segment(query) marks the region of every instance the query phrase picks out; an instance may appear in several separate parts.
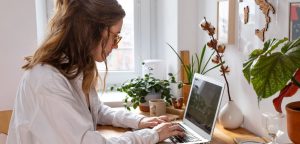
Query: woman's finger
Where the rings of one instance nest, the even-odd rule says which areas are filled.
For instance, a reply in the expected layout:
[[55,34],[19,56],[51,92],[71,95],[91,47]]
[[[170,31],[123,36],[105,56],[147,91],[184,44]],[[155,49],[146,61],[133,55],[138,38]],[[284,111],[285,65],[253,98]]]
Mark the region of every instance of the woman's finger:
[[181,136],[185,136],[185,133],[181,131],[176,130],[171,132],[170,131],[170,136],[179,136],[177,135]]
[[168,117],[166,115],[162,115],[162,116],[157,117],[165,122],[169,122],[170,121]]
[[173,125],[169,127],[170,131],[181,131],[182,133],[183,129],[181,128],[180,127],[180,126],[176,124],[174,125]]

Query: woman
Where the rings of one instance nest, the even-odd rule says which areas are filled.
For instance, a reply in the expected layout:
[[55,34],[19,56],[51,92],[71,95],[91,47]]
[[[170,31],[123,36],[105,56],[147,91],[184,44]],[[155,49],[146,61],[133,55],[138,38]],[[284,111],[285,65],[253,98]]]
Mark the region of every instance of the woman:
[[[95,88],[98,75],[96,67],[95,61],[106,63],[106,57],[111,53],[112,49],[118,47],[118,42],[122,39],[119,35],[125,13],[121,6],[114,0],[57,0],[56,7],[56,12],[51,22],[49,33],[46,39],[32,57],[25,58],[28,62],[22,67],[26,70],[21,80],[17,94],[14,111],[10,125],[7,144],[84,144],[117,143],[155,143],[174,135],[184,135],[177,125],[173,125],[163,122],[167,119],[163,117],[149,118],[123,111],[115,111],[99,102]],[[96,124],[107,125],[111,125],[119,127],[128,127],[141,130],[126,133],[120,137],[116,138],[106,139],[96,131]]]

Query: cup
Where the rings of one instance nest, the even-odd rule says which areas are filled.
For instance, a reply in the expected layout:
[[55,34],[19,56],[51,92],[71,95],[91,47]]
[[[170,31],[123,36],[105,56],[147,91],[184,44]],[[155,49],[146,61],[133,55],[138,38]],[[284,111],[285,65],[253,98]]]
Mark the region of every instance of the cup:
[[162,99],[151,99],[153,100],[149,100],[150,114],[151,118],[153,116],[160,116],[166,114],[166,104],[164,100]]

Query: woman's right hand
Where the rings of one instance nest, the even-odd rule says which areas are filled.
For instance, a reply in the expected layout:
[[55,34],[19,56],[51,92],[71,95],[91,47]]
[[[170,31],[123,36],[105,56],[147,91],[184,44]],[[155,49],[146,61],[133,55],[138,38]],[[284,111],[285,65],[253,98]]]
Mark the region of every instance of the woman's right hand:
[[156,130],[159,136],[159,141],[162,141],[170,137],[171,136],[180,135],[178,136],[183,136],[185,135],[183,130],[180,128],[178,124],[168,123],[162,123],[158,125],[153,128],[155,130]]

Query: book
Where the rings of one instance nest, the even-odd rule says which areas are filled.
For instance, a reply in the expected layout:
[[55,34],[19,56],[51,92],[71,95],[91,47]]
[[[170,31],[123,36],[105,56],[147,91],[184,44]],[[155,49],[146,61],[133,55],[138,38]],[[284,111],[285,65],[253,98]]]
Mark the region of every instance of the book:
[[265,139],[264,139],[260,137],[240,137],[238,138],[234,138],[235,143],[238,144],[264,144],[266,143]]

